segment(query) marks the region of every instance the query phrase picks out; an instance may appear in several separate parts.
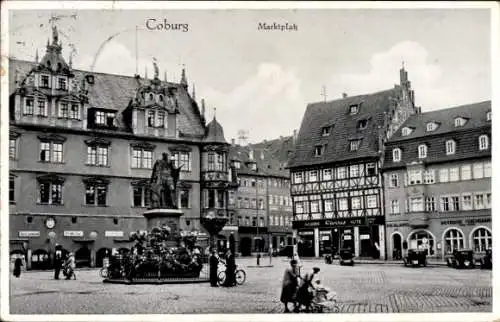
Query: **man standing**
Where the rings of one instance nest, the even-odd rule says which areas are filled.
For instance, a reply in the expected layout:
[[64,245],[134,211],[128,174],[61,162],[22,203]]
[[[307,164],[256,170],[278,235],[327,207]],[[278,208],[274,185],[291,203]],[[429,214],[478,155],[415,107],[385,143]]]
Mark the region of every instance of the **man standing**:
[[58,280],[59,278],[60,270],[62,266],[63,260],[62,247],[58,244],[57,243],[55,247],[54,266],[54,279]]
[[210,257],[209,261],[210,267],[209,266],[210,272],[210,283],[212,287],[218,287],[218,281],[217,274],[219,262],[219,260],[217,256],[216,248],[212,248]]
[[226,279],[224,285],[224,286],[231,287],[235,285],[236,284],[235,273],[236,269],[236,265],[235,261],[234,254],[232,254],[230,250],[227,251],[226,260]]

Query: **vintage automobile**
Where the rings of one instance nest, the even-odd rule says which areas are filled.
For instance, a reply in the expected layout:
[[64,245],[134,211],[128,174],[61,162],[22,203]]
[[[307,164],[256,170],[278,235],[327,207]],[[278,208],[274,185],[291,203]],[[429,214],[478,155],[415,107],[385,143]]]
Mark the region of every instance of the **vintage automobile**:
[[289,258],[291,258],[293,255],[293,247],[292,245],[289,245],[282,247],[278,250],[273,250],[273,254],[271,254],[275,257],[280,256],[285,256]]
[[427,266],[427,260],[426,258],[427,254],[427,250],[409,249],[406,256],[403,259],[405,267],[411,265],[412,267]]
[[452,256],[447,259],[447,262],[449,266],[456,268],[474,268],[475,264],[474,263],[474,253],[472,249],[463,249],[459,250],[454,250]]
[[487,249],[485,253],[480,259],[480,264],[482,269],[492,269],[492,251],[491,249]]
[[349,265],[353,266],[354,264],[354,255],[351,249],[347,248],[348,249],[345,248],[341,249],[340,248],[339,255],[340,259],[339,260],[339,264],[342,265]]

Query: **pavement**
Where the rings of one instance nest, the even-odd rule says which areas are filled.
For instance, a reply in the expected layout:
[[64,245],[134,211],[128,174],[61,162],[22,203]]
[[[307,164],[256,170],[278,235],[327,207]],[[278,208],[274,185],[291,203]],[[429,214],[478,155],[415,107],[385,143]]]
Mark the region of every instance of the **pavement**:
[[[247,279],[243,285],[231,288],[212,288],[208,283],[196,284],[141,285],[103,284],[98,270],[77,270],[77,280],[53,280],[53,271],[35,272],[26,272],[18,279],[11,276],[10,283],[10,314],[113,314],[226,313],[281,313],[284,307],[279,301],[283,272],[288,266],[288,260],[281,258],[273,258],[272,263],[273,267],[255,267],[255,259],[238,258],[236,263],[247,272]],[[370,265],[340,266],[335,262],[329,266],[319,259],[302,261],[302,273],[310,271],[314,265],[321,269],[320,276],[322,283],[336,292],[341,313],[369,313],[492,312],[492,271],[479,269],[461,270],[439,266],[411,268],[401,265]],[[269,265],[268,258],[261,264]]]

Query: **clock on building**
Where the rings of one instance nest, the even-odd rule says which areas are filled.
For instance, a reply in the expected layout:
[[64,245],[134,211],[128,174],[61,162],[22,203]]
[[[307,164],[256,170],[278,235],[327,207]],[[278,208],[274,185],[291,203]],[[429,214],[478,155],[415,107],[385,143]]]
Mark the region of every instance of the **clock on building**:
[[55,227],[55,222],[54,218],[48,218],[47,220],[46,218],[45,224],[48,229],[51,229]]

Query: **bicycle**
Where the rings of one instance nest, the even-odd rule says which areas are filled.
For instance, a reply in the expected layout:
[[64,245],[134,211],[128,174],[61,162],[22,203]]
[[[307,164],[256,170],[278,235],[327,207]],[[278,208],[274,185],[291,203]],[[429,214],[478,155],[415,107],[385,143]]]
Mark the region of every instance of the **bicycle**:
[[[238,270],[238,265],[236,265],[235,277],[235,281],[237,285],[243,285],[246,280],[246,273],[243,269],[239,268]],[[226,279],[226,275],[225,271],[220,271],[217,276],[219,285],[223,285]]]

